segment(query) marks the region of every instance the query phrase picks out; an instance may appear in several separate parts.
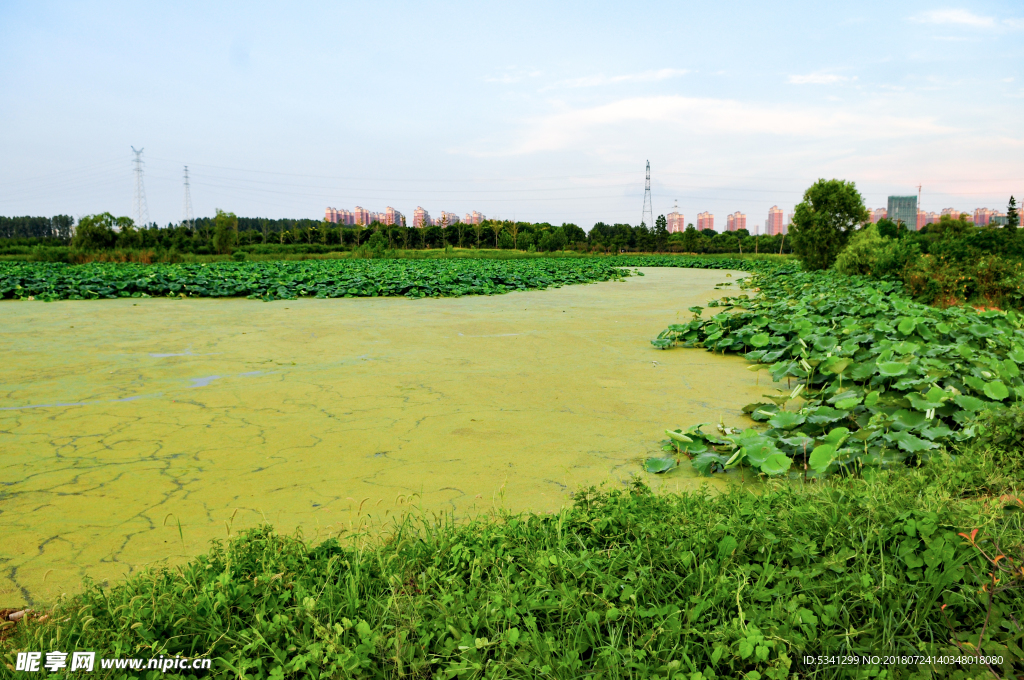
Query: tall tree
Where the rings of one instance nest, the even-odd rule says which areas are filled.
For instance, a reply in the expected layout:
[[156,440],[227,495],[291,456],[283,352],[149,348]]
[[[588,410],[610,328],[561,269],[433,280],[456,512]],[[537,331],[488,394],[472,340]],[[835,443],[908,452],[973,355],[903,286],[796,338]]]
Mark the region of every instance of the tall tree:
[[504,222],[496,220],[490,220],[490,227],[493,233],[494,237],[494,247],[496,248],[500,247],[498,241],[500,233],[504,230],[505,226]]
[[808,269],[825,269],[831,266],[858,224],[868,221],[869,217],[862,198],[854,183],[835,179],[830,180],[820,179],[804,192],[803,201],[796,206],[790,232],[793,250],[800,258]]
[[513,220],[509,228],[509,232],[512,238],[513,245],[513,249],[518,250],[518,235],[520,231],[520,225],[517,221]]
[[226,212],[216,209],[215,226],[213,240],[213,245],[217,252],[223,254],[230,253],[237,239],[238,227],[238,218],[234,213]]
[[1010,233],[1015,233],[1019,225],[1020,221],[1018,207],[1014,196],[1011,195],[1008,205],[1007,212],[1007,220],[1008,218],[1007,227]]
[[665,251],[667,248],[669,233],[667,229],[667,218],[663,215],[659,215],[655,221],[655,229],[654,233],[655,243],[655,249],[660,252]]

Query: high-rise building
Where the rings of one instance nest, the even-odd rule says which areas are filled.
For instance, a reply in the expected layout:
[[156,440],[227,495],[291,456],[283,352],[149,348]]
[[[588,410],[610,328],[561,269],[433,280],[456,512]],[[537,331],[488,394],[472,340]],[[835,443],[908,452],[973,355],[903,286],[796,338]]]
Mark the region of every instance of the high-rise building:
[[702,231],[708,229],[714,230],[714,215],[709,212],[702,212],[704,213],[699,213],[697,217],[698,221],[697,230]]
[[372,222],[370,211],[367,210],[359,206],[356,206],[353,211],[354,224],[357,224],[367,226]]
[[877,208],[870,212],[870,221],[873,223],[878,223],[879,220],[887,217],[888,214],[886,208]]
[[942,210],[940,215],[949,215],[951,219],[955,220],[959,219],[962,213],[954,208],[950,207]]
[[673,211],[666,215],[667,225],[667,231],[670,233],[685,232],[685,216],[677,211]]
[[418,205],[414,212],[413,226],[419,228],[433,226],[433,223],[428,212]]
[[472,213],[467,213],[463,219],[463,222],[470,225],[481,224],[486,218],[484,215],[476,211],[470,212]]
[[346,225],[354,225],[354,216],[352,212],[344,209],[339,209],[328,207],[325,212],[325,221],[337,224]]
[[996,210],[985,208],[978,208],[974,210],[973,221],[976,226],[984,226],[989,225],[992,220],[992,217],[998,214]]
[[441,211],[440,217],[435,220],[435,223],[439,226],[447,226],[458,223],[460,219],[457,214],[451,212]]
[[388,225],[395,225],[402,226],[404,215],[390,206],[387,206],[383,215],[382,223]]
[[772,206],[769,210],[767,220],[765,226],[765,235],[778,235],[783,233],[784,225],[784,212],[777,206]]
[[735,213],[727,216],[727,231],[736,231],[742,229],[746,230],[746,215],[738,211]]
[[908,229],[912,228],[916,229],[918,208],[916,195],[908,196],[889,196],[887,211],[889,219],[898,223],[902,222]]

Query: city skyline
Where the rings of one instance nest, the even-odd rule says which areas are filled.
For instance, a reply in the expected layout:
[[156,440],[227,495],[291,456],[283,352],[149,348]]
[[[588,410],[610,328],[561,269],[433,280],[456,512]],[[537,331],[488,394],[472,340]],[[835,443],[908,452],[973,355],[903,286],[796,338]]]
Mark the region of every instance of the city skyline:
[[[13,0],[0,5],[0,73],[6,98],[0,129],[0,215],[132,214],[131,146],[142,149],[149,214],[158,225],[182,220],[183,166],[188,165],[194,212],[210,216],[217,207],[244,215],[320,218],[326,205],[398,205],[408,216],[416,204],[467,206],[506,219],[590,225],[598,221],[634,223],[643,203],[644,161],[651,161],[654,214],[668,214],[677,198],[685,214],[742,212],[760,226],[771,205],[791,207],[818,178],[853,180],[869,206],[883,206],[889,195],[921,194],[921,209],[932,213],[949,206],[1004,208],[1009,195],[1024,195],[1024,121],[1018,112],[1024,93],[1024,9],[1016,2],[959,2],[951,8],[914,1],[895,6],[870,1],[856,6],[752,5],[740,13],[712,4],[654,2],[655,26],[626,6],[587,7],[531,2],[512,8],[464,3],[410,7],[384,4],[283,7],[267,3],[111,7]],[[324,36],[324,26],[387,26],[398,35],[459,34],[461,44],[424,47],[415,40],[380,41],[375,31],[347,32],[343,44]],[[386,89],[396,106],[370,106],[352,100],[351,93]],[[496,33],[520,47],[510,52],[489,49]],[[445,106],[429,105],[440,91],[461,93]],[[784,48],[760,49],[766,31]]]

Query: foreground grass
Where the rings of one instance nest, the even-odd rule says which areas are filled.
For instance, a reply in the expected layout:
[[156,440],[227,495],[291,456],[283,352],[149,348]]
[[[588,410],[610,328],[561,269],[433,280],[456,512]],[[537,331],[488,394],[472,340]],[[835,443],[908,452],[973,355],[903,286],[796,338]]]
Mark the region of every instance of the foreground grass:
[[[315,546],[265,527],[248,532],[179,568],[145,571],[110,589],[95,588],[56,604],[46,622],[19,626],[2,651],[11,665],[18,650],[94,650],[105,656],[204,656],[213,659],[212,677],[283,678],[405,677],[424,678],[671,678],[907,677],[992,678],[1023,671],[1021,615],[1024,608],[1019,571],[1023,513],[1015,481],[1022,469],[997,468],[988,452],[972,451],[956,459],[944,458],[927,467],[879,473],[873,480],[845,479],[794,485],[773,484],[760,493],[654,495],[640,483],[627,490],[578,492],[573,507],[553,515],[499,514],[459,524],[447,519],[408,517],[375,540],[326,541]],[[803,655],[974,655],[1002,656],[1002,665],[936,664],[857,667],[803,665]]]

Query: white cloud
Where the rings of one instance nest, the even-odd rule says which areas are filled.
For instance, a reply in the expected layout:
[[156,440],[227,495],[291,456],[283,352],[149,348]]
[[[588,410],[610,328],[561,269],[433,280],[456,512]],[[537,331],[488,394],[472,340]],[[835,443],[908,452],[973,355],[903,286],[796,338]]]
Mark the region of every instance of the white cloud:
[[677,69],[665,68],[662,69],[615,76],[596,75],[561,81],[543,89],[594,87],[629,82],[654,82],[682,76],[691,72],[685,69]]
[[663,132],[666,138],[680,135],[715,136],[734,138],[746,135],[810,139],[830,138],[852,140],[900,139],[953,132],[953,128],[938,125],[932,117],[906,117],[868,110],[859,113],[846,108],[814,109],[795,105],[770,106],[720,99],[660,96],[623,99],[595,107],[565,110],[525,121],[525,128],[518,140],[505,147],[481,150],[478,146],[467,153],[483,156],[518,155],[572,148],[596,151],[618,139],[633,135],[636,130]]
[[920,23],[963,26],[977,28],[991,29],[995,28],[1024,29],[1024,18],[1007,18],[1000,20],[993,17],[979,15],[963,9],[944,9],[942,10],[934,10],[922,13],[911,18],[911,20]]
[[830,84],[852,80],[850,78],[834,74],[822,73],[819,72],[806,75],[790,75],[787,82],[791,84]]
[[977,15],[967,10],[959,9],[943,9],[924,12],[912,18],[913,21],[920,23],[961,25],[982,28],[993,28],[998,24],[994,18]]

